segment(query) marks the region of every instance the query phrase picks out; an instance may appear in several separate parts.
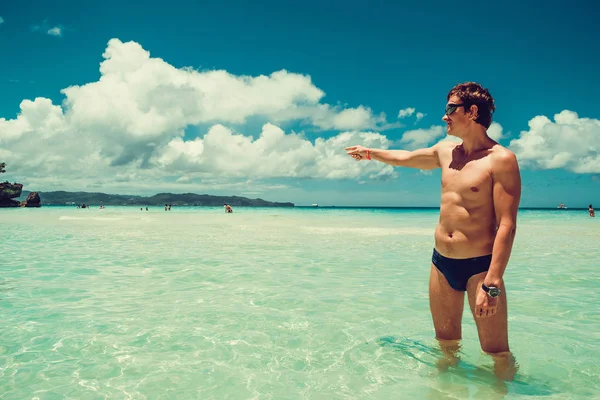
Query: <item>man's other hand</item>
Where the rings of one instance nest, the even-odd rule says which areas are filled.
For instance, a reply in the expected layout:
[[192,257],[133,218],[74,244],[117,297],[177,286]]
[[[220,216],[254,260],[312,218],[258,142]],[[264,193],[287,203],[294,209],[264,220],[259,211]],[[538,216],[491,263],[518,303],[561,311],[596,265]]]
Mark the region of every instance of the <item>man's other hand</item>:
[[479,288],[477,294],[476,299],[476,303],[474,313],[475,317],[480,318],[485,318],[490,317],[496,314],[498,298],[493,298],[489,296],[482,288]]

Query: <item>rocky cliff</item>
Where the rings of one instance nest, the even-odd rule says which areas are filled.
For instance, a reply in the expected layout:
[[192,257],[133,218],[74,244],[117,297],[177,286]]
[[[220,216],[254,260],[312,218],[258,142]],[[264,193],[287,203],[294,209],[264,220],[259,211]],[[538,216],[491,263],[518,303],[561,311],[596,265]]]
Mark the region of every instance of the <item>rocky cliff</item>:
[[21,195],[23,184],[5,182],[0,184],[0,207],[19,207],[21,203],[12,199],[17,198]]
[[21,202],[20,205],[22,207],[41,207],[41,200],[39,194],[36,192],[30,192],[26,200]]

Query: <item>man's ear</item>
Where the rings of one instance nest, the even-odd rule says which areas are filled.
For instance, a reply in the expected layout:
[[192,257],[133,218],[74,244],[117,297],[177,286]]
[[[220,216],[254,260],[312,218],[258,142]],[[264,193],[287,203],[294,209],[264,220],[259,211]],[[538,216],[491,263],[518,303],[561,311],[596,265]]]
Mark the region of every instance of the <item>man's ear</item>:
[[471,119],[476,120],[478,117],[478,106],[476,105],[471,105],[468,112],[471,117]]

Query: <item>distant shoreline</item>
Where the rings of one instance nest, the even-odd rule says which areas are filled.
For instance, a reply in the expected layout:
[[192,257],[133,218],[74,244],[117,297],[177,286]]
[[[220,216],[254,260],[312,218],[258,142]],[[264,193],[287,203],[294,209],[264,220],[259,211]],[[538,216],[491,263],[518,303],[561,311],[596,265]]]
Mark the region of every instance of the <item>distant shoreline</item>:
[[[319,206],[305,205],[283,206],[267,206],[239,205],[234,208],[267,208],[271,209],[275,208],[288,209],[312,209],[316,210],[320,209],[327,210],[358,210],[362,209],[385,210],[439,210],[441,207],[427,206],[341,206],[329,205]],[[558,211],[562,212],[579,211],[588,211],[587,207],[562,209],[547,207],[520,207],[519,210],[544,211]],[[163,209],[164,205],[140,205],[142,204],[135,205],[125,204],[121,205],[117,204],[104,204],[105,209],[114,207],[133,208],[141,208],[150,207]],[[222,205],[173,205],[173,209],[180,208],[222,208]],[[77,204],[72,205],[68,204],[42,204],[43,207],[50,208],[77,208]],[[86,204],[88,208],[95,209],[99,208],[101,204],[95,204]]]
[[[163,206],[168,205],[180,207],[181,206],[221,206],[228,204],[234,207],[248,206],[249,207],[294,207],[294,203],[288,202],[280,202],[270,201],[259,198],[253,199],[237,195],[230,196],[188,193],[158,193],[151,196],[110,194],[99,192],[78,192],[56,191],[43,192],[39,191],[38,193],[41,199],[41,203],[44,207],[53,205],[62,206],[78,205],[131,206],[143,207],[150,206]],[[30,191],[22,191],[20,198],[28,196]]]

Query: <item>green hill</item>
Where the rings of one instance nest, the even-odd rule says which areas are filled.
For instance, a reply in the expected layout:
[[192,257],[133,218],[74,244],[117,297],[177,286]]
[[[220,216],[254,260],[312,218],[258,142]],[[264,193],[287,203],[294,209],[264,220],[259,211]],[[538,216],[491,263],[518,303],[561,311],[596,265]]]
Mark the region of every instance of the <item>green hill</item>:
[[[181,194],[165,193],[160,193],[153,196],[147,197],[135,195],[127,195],[109,194],[94,192],[76,192],[55,191],[51,192],[38,192],[42,201],[42,205],[63,205],[67,204],[108,205],[155,206],[164,206],[166,203],[174,206],[221,206],[226,203],[232,206],[265,207],[294,207],[294,204],[290,202],[273,202],[264,200],[259,198],[253,199],[237,196],[218,196],[203,194],[185,193]],[[23,191],[21,197],[26,198],[29,193],[28,191]]]

